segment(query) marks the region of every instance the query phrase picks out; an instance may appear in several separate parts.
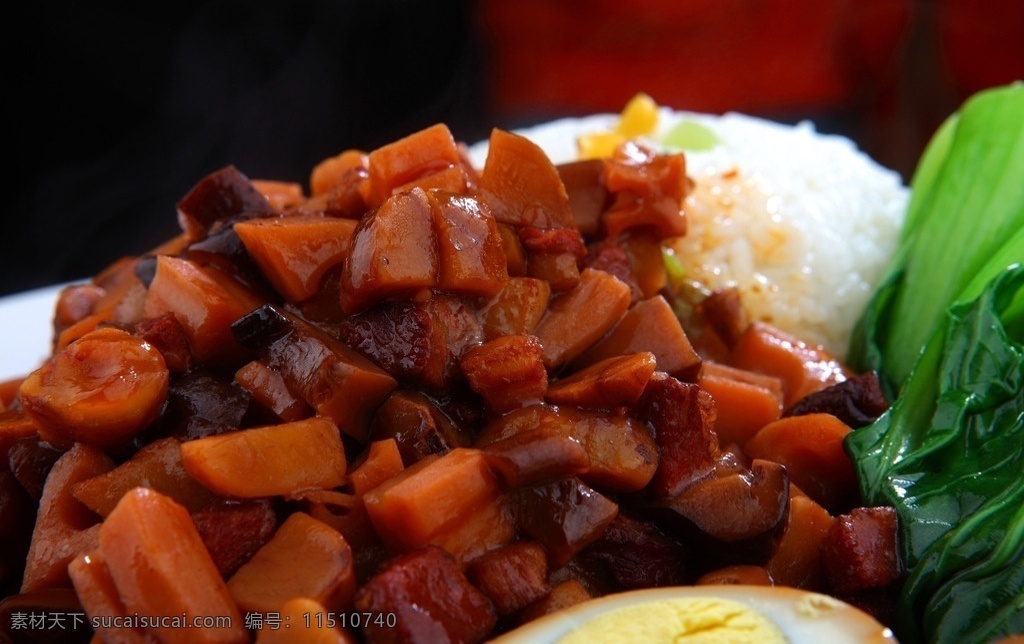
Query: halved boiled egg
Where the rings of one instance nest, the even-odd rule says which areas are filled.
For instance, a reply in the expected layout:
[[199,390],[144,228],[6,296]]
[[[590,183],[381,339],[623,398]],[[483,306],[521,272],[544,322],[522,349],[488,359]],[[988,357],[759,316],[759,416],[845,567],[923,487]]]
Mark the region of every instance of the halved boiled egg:
[[727,644],[754,643],[759,644],[816,642],[895,643],[895,639],[891,631],[863,611],[829,596],[787,587],[721,585],[649,589],[619,593],[591,600],[526,624],[493,641],[503,644],[529,643],[590,644],[636,642],[655,643],[711,642]]

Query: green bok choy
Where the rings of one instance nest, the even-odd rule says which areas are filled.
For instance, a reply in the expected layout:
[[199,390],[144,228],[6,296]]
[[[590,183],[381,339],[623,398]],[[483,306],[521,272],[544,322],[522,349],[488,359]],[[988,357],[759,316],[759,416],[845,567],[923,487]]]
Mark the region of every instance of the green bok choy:
[[852,433],[845,444],[856,465],[865,504],[894,506],[899,512],[907,577],[899,600],[897,634],[903,642],[988,642],[1008,634],[1024,632],[1024,167],[1024,84],[1019,83],[976,94],[940,128],[927,148],[912,182],[912,197],[898,251],[887,274],[862,317],[852,339],[851,364],[862,370],[876,369],[896,399],[891,409],[873,424]]

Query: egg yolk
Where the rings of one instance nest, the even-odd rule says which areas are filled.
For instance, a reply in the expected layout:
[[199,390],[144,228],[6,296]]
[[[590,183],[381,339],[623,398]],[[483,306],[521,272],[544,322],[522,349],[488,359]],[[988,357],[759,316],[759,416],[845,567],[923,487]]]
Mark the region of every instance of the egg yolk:
[[558,640],[559,644],[607,644],[636,641],[653,643],[704,643],[737,644],[751,642],[762,644],[784,643],[788,641],[778,626],[762,614],[739,602],[717,598],[695,597],[656,601],[622,607],[605,613],[586,622]]

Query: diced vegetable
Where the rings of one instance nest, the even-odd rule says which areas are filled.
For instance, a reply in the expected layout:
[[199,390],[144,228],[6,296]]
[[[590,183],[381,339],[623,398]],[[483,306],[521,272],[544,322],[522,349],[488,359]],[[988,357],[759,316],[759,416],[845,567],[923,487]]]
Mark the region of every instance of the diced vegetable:
[[586,268],[581,274],[580,283],[574,289],[551,300],[548,312],[534,331],[544,348],[543,355],[545,365],[549,368],[557,368],[575,359],[613,327],[630,306],[630,292],[628,286],[608,273]]
[[480,188],[489,204],[490,203],[499,222],[520,226],[533,226],[541,228],[574,228],[574,223],[567,193],[558,172],[540,147],[522,136],[494,128],[490,136],[488,156],[480,178]]
[[[367,202],[374,207],[398,192],[416,187],[445,187],[452,192],[461,192],[465,190],[467,178],[461,167],[461,160],[458,148],[448,127],[442,124],[437,124],[374,150],[368,156],[369,178]],[[445,180],[442,186],[430,181],[431,177],[440,173]],[[443,173],[455,170],[454,174],[449,177]]]
[[397,443],[393,438],[371,442],[363,459],[354,468],[349,476],[349,485],[353,493],[347,494],[332,490],[313,490],[302,492],[298,497],[312,517],[330,525],[343,534],[354,550],[355,556],[365,561],[367,554],[379,546],[379,539],[371,523],[364,504],[364,498],[367,493],[398,474],[404,468]]
[[297,206],[306,200],[302,186],[298,183],[292,182],[268,180],[252,180],[252,184],[267,200],[275,211],[280,213]]
[[854,506],[858,497],[854,466],[843,447],[843,441],[851,431],[850,427],[831,414],[818,413],[783,418],[767,424],[742,447],[751,458],[763,458],[785,465],[793,482],[813,499],[833,513],[843,512]]
[[721,444],[736,443],[742,445],[750,439],[763,427],[780,418],[783,405],[782,382],[778,378],[736,368],[706,360],[701,366],[698,382],[701,388],[709,393],[715,402],[717,411],[715,429]]
[[498,229],[502,242],[503,251],[506,257],[506,263],[509,275],[520,277],[526,275],[526,259],[525,250],[519,238],[517,228],[507,224],[499,222]]
[[412,294],[418,289],[434,287],[438,281],[438,250],[430,200],[424,190],[417,189],[388,198],[378,209],[362,219],[354,231],[341,277],[341,305],[346,312],[354,313],[386,297]]
[[231,498],[256,498],[277,495],[288,495],[296,491],[311,488],[331,489],[344,483],[347,464],[344,448],[336,425],[328,419],[318,417],[294,422],[236,431],[186,442],[180,448],[182,464],[190,476],[215,493]]
[[376,440],[370,444],[365,459],[354,468],[349,476],[349,482],[356,496],[361,497],[400,472],[404,466],[397,442],[393,439]]
[[648,351],[654,355],[658,370],[682,378],[692,375],[701,363],[701,359],[691,345],[677,317],[666,300],[659,295],[635,304],[626,312],[609,333],[575,361],[575,365],[584,366],[610,357]]
[[235,224],[234,229],[261,270],[279,292],[289,301],[299,302],[314,296],[319,290],[328,271],[341,264],[348,254],[356,224],[355,220],[324,217],[286,217],[249,220]]
[[[96,635],[109,642],[131,644],[147,644],[154,639],[142,629],[129,625],[128,612],[120,598],[117,588],[101,553],[97,550],[77,557],[68,566],[68,573],[84,611],[91,620],[98,619],[101,623],[95,630]],[[112,624],[114,619],[120,619],[123,626],[119,628],[101,626],[105,617]]]
[[200,363],[215,365],[229,363],[244,354],[231,333],[231,324],[258,305],[256,298],[241,296],[240,290],[231,290],[222,278],[217,277],[214,269],[207,270],[185,259],[161,255],[157,260],[156,274],[147,291],[144,315],[152,318],[167,313],[174,314],[186,334],[193,354]]
[[553,383],[545,396],[548,401],[555,404],[567,404],[580,407],[610,409],[631,406],[639,400],[656,368],[655,356],[648,351],[609,358],[591,365]]
[[441,457],[427,457],[367,493],[363,498],[369,515],[380,536],[400,550],[411,550],[429,544],[445,530],[497,500],[499,492],[497,484],[481,452],[475,449],[458,448]]
[[99,544],[99,527],[96,516],[72,496],[72,488],[77,483],[108,471],[114,467],[113,462],[98,449],[77,443],[56,462],[48,477],[40,502],[20,592],[67,586],[67,566],[75,557],[95,550]]
[[229,591],[242,610],[266,613],[278,611],[292,598],[309,598],[333,612],[342,610],[350,605],[356,586],[353,565],[352,549],[342,535],[329,526],[299,511],[289,516],[266,544],[257,551],[253,557],[233,574],[227,583]]
[[492,296],[502,290],[508,277],[507,265],[500,234],[494,217],[485,203],[470,197],[434,190],[428,193],[432,206],[438,246],[438,288],[449,292],[477,296]]
[[780,378],[784,385],[784,406],[788,407],[810,394],[847,379],[851,374],[831,355],[824,348],[811,346],[766,323],[755,321],[737,341],[730,354],[729,365],[739,368],[762,373]]
[[626,250],[631,270],[639,287],[641,296],[645,298],[651,298],[660,294],[665,288],[667,284],[667,271],[663,260],[661,240],[654,234],[640,230],[635,230],[617,240]]
[[386,555],[366,512],[365,507],[360,497],[335,490],[312,489],[299,492],[294,495],[294,501],[310,516],[330,526],[343,535],[353,548],[358,574],[362,575],[368,566],[376,566],[379,562],[379,558]]
[[358,150],[346,150],[336,156],[323,160],[313,168],[310,178],[311,191],[313,196],[320,196],[328,193],[343,180],[345,175],[354,170],[365,170],[368,166],[369,160],[366,154]]
[[545,281],[527,277],[513,277],[507,281],[501,291],[480,308],[479,313],[486,338],[491,339],[504,335],[527,335],[532,333],[547,309],[551,291],[550,285]]
[[581,234],[585,236],[597,235],[600,229],[600,218],[607,205],[608,192],[603,183],[603,162],[597,158],[557,165],[557,170],[566,190],[574,223]]
[[580,283],[580,273],[576,257],[570,253],[533,252],[528,254],[526,276],[548,283],[553,293],[561,293],[572,290]]
[[154,627],[151,631],[163,642],[247,642],[248,638],[240,612],[204,545],[187,511],[170,499],[145,488],[136,488],[125,495],[98,530],[100,551],[127,612],[159,619],[163,616],[190,619],[211,617],[209,627],[197,629]]
[[188,475],[183,466],[180,452],[181,442],[174,438],[166,438],[152,442],[141,449],[129,460],[110,471],[75,484],[72,488],[72,493],[75,498],[102,517],[109,515],[125,493],[137,487],[147,487],[168,496],[192,512],[199,510],[214,500],[215,496]]
[[514,541],[517,536],[517,527],[513,519],[508,497],[502,494],[496,501],[485,506],[467,516],[464,520],[448,527],[433,538],[432,544],[440,547],[455,558],[463,566],[486,553],[505,546]]
[[809,497],[801,494],[794,494],[791,487],[788,518],[785,529],[780,538],[777,546],[765,566],[775,584],[820,591],[825,588],[825,578],[819,554],[821,546],[833,523],[834,519],[826,510]]

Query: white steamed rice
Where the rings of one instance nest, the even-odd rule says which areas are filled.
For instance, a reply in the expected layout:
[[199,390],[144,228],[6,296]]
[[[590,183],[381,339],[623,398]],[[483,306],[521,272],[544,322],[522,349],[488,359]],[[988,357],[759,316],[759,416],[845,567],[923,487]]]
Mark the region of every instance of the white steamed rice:
[[[813,344],[821,344],[842,359],[846,355],[850,333],[895,248],[909,193],[898,174],[880,166],[844,137],[819,134],[810,123],[789,126],[734,113],[718,116],[675,112],[662,108],[658,131],[649,139],[652,143],[683,118],[697,122],[714,131],[721,143],[709,151],[686,153],[688,174],[696,183],[684,206],[688,221],[688,234],[673,245],[688,275],[712,289],[736,286],[751,318],[767,321]],[[562,119],[521,132],[542,146],[555,164],[575,160],[577,136],[613,128],[618,115],[597,115],[580,119]],[[481,168],[486,156],[486,143],[471,147],[472,161]]]

